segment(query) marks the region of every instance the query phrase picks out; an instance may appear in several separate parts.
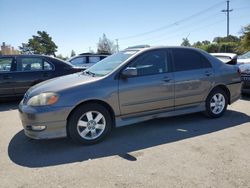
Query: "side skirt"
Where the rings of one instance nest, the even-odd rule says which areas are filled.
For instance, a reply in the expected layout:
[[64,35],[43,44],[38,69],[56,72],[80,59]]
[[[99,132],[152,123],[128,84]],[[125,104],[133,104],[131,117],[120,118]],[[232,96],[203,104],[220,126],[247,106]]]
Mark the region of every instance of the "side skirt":
[[173,111],[172,109],[174,108],[163,109],[154,111],[146,112],[139,113],[130,115],[119,116],[115,118],[116,122],[116,127],[119,127],[137,123],[147,121],[152,119],[156,119],[160,118],[169,117],[187,114],[205,111],[205,102],[202,103],[189,105],[187,105],[180,107],[176,107]]

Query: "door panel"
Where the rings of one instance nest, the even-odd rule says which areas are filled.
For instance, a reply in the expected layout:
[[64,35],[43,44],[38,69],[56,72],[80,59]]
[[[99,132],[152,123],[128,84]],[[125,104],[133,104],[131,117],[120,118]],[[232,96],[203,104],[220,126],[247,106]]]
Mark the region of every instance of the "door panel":
[[7,96],[12,96],[16,93],[14,93],[15,81],[13,79],[14,60],[13,58],[5,57],[4,58],[0,58],[0,97]]
[[15,91],[16,95],[23,95],[30,87],[53,77],[53,71],[47,62],[42,59],[43,58],[37,57],[19,57],[17,60],[18,70],[15,74],[14,78],[16,82],[16,84]]
[[186,106],[190,105],[192,106],[196,103],[200,103],[204,101],[204,99],[208,93],[212,85],[213,69],[209,61],[201,54],[197,50],[185,48],[176,48],[172,50],[172,56],[174,61],[173,63],[174,67],[175,87],[175,105],[176,107],[184,105]]
[[174,79],[172,73],[165,73],[167,74],[152,75],[139,77],[129,78],[125,80],[119,80],[119,93],[120,107],[122,115],[133,113],[142,112],[172,107],[174,106]]
[[[212,72],[213,72],[212,68],[208,68],[206,69],[191,70],[187,71],[175,72],[175,106],[177,107],[182,105],[186,105],[190,104],[191,105],[194,103],[199,103],[203,101],[204,100],[204,96],[207,94],[211,87],[211,81]],[[211,73],[211,75],[208,75],[208,73]]]
[[174,78],[173,74],[170,69],[168,58],[168,53],[164,50],[154,50],[145,52],[134,59],[127,67],[131,67],[137,70],[137,76],[119,80],[119,94],[120,106],[121,114],[123,115],[132,113],[136,113],[156,110],[164,108],[169,108],[174,106]]

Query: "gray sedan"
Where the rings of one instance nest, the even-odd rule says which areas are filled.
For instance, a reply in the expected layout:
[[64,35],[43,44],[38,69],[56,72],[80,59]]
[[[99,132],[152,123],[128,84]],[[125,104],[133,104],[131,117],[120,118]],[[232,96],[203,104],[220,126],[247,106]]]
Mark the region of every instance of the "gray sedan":
[[112,128],[140,122],[152,119],[179,115],[198,112],[203,112],[208,116],[212,118],[217,118],[223,115],[228,105],[239,99],[241,91],[241,80],[238,68],[223,63],[214,57],[203,51],[195,48],[171,47],[147,47],[143,48],[130,48],[108,57],[83,72],[57,78],[43,82],[29,89],[25,95],[19,106],[20,115],[26,136],[36,139],[45,139],[63,137],[68,136],[78,143],[87,144],[92,144],[101,140],[111,132]]

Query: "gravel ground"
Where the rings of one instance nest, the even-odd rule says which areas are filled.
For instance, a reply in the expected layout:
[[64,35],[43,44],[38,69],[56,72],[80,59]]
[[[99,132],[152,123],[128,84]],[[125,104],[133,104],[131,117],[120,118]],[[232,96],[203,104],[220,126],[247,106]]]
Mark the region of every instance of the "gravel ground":
[[176,117],[154,120],[117,129],[105,140],[97,145],[89,146],[82,146],[76,145],[67,139],[46,140],[40,141],[30,139],[24,136],[17,109],[17,102],[1,102],[0,107],[0,187],[8,188],[15,187],[86,187],[99,187],[103,188],[122,187],[207,187],[250,187],[250,97],[248,96],[231,105],[223,117],[218,119],[209,119],[200,113]]

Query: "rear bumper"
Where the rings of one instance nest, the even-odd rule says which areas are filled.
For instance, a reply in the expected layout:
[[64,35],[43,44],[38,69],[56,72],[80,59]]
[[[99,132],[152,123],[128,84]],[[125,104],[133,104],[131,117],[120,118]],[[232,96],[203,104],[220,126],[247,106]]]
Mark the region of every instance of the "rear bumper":
[[242,82],[239,82],[235,83],[227,85],[228,88],[230,92],[230,104],[231,104],[238,100],[239,98],[240,100],[241,94]]
[[[22,102],[19,105],[19,114],[21,119],[25,134],[27,136],[34,139],[46,139],[57,138],[66,137],[67,133],[66,128],[67,122],[66,118],[67,118],[71,108],[65,107],[33,107],[25,105],[24,106]],[[41,126],[45,128],[41,130],[33,129],[37,127],[38,127]]]

